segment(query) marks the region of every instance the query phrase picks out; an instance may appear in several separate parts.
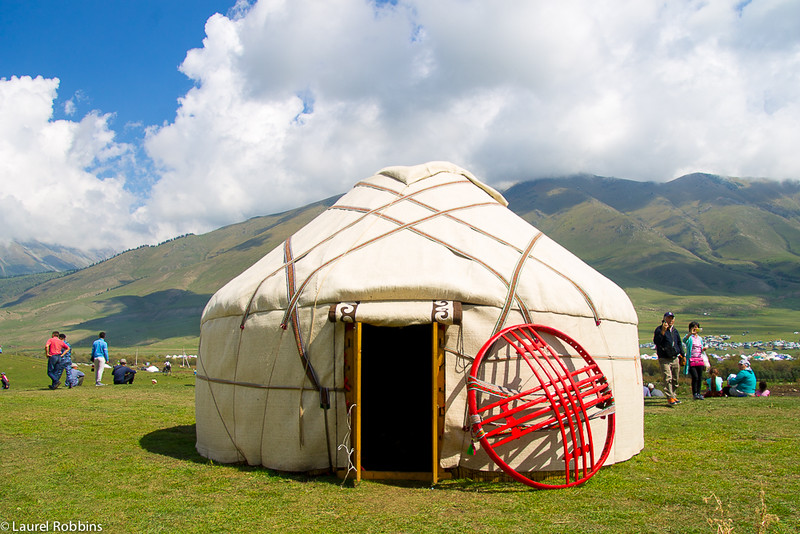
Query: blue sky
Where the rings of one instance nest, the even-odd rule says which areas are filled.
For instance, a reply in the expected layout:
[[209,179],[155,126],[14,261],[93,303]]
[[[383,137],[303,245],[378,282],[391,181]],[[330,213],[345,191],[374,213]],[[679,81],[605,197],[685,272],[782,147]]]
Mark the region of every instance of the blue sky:
[[152,125],[174,120],[178,100],[194,83],[178,70],[189,49],[202,47],[205,22],[214,13],[226,14],[235,0],[138,0],[134,1],[106,0],[3,0],[0,4],[0,76],[21,75],[57,77],[61,80],[53,118],[69,118],[62,105],[71,98],[76,104],[75,114],[82,115],[95,108],[116,114],[112,124],[123,138],[130,139],[132,134],[124,127],[129,124]]
[[0,242],[36,240],[82,248],[129,248],[191,232],[202,233],[255,216],[279,212],[338,194],[385,167],[441,160],[454,162],[496,188],[539,177],[586,173],[636,180],[665,181],[693,172],[784,180],[800,177],[800,3],[795,0],[636,0],[565,0],[558,2],[459,0],[338,0],[166,1],[1,0],[0,17]]

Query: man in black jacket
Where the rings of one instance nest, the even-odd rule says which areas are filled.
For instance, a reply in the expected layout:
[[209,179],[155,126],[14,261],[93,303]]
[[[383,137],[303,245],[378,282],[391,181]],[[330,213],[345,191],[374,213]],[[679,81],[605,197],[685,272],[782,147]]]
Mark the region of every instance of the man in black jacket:
[[686,358],[680,335],[674,326],[675,318],[673,312],[666,312],[663,317],[662,324],[655,329],[653,341],[656,347],[659,365],[663,373],[665,385],[665,391],[670,407],[681,403],[676,396],[676,392],[678,385],[678,379],[681,359]]

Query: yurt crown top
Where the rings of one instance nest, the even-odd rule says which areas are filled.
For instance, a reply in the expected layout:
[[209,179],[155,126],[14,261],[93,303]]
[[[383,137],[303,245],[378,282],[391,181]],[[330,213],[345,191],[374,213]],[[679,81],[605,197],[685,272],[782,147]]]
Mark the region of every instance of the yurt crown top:
[[508,206],[507,200],[497,191],[491,187],[483,183],[468,171],[452,163],[443,161],[435,161],[413,166],[395,166],[387,167],[379,171],[378,174],[392,178],[404,184],[409,185],[443,172],[460,175],[466,178],[482,189],[503,206]]

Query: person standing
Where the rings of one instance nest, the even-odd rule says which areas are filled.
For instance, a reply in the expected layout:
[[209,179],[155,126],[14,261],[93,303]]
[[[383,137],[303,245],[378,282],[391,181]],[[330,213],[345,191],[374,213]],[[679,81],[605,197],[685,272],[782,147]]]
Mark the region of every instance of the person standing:
[[694,400],[702,400],[705,398],[700,391],[702,386],[704,370],[709,366],[707,358],[704,353],[705,349],[702,338],[699,334],[700,330],[700,324],[696,321],[691,321],[688,326],[689,333],[684,337],[683,341],[686,347],[686,352],[688,356],[684,371],[684,374],[688,374],[691,378],[691,385]]
[[666,395],[670,406],[680,404],[676,393],[680,368],[684,364],[685,354],[679,331],[674,327],[675,317],[672,312],[666,312],[663,317],[661,325],[655,328],[653,342],[655,344],[660,368],[664,377]]
[[108,359],[108,346],[105,340],[106,332],[100,332],[97,340],[94,341],[92,347],[92,359],[95,369],[96,381],[95,386],[102,386],[106,385],[101,382],[104,367]]
[[61,357],[69,350],[65,343],[59,339],[59,331],[53,331],[45,346],[45,353],[48,359],[47,366],[47,373],[51,380],[51,384],[47,387],[52,390],[56,389],[61,385],[60,378],[64,368],[60,368]]
[[60,379],[62,371],[66,371],[65,384],[71,389],[72,377],[71,345],[66,340],[67,336],[63,333],[59,333],[59,339],[67,346],[68,350],[61,357],[57,371]]

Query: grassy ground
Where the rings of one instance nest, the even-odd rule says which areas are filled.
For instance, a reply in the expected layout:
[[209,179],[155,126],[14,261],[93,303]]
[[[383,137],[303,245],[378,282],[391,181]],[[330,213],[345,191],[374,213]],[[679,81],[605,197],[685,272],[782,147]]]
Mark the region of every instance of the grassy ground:
[[554,491],[535,491],[518,484],[452,480],[431,488],[425,484],[364,482],[355,487],[332,477],[309,477],[282,474],[261,468],[215,464],[199,456],[194,449],[194,376],[186,370],[168,376],[141,374],[133,385],[49,390],[43,360],[5,353],[0,356],[0,367],[11,379],[11,389],[0,392],[0,528],[34,524],[55,521],[102,525],[103,532],[516,532],[701,533],[800,532],[799,397],[689,401],[673,409],[659,399],[645,401],[645,449],[630,461],[606,468],[581,487]]

